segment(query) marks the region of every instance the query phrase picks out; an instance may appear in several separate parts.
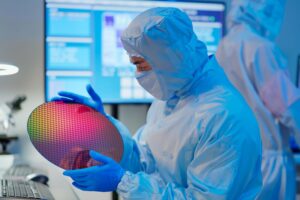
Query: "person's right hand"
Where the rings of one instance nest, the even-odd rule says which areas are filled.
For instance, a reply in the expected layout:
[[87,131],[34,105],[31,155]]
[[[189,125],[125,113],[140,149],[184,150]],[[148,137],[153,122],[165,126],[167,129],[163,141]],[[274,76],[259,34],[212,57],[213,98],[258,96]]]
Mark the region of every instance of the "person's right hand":
[[90,98],[73,93],[65,91],[61,91],[57,94],[59,94],[59,97],[55,97],[50,100],[53,101],[58,101],[71,102],[83,104],[92,108],[105,115],[106,116],[101,98],[99,97],[90,84],[88,84],[86,88],[87,91],[91,98]]

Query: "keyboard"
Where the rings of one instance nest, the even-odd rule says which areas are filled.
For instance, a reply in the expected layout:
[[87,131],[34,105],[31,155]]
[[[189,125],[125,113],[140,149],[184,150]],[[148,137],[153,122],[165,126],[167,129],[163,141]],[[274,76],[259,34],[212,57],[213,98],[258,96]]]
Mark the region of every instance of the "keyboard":
[[31,167],[28,165],[22,164],[24,165],[15,165],[8,169],[3,176],[3,178],[8,179],[25,179],[27,175],[34,173],[39,173],[39,170],[36,169]]
[[54,199],[49,190],[48,187],[42,184],[31,181],[14,180],[2,179],[0,181],[0,200],[22,200],[29,199],[34,200],[32,199],[50,200],[54,200]]

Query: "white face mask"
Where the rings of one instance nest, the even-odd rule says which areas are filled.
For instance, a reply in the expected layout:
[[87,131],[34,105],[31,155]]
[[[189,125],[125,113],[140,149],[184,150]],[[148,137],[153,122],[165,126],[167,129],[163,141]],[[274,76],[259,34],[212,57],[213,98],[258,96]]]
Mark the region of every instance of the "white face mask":
[[173,94],[169,94],[166,90],[165,92],[164,89],[160,84],[156,75],[153,70],[149,70],[151,71],[137,72],[136,73],[136,78],[140,85],[147,91],[156,98],[162,100],[168,100],[172,95]]

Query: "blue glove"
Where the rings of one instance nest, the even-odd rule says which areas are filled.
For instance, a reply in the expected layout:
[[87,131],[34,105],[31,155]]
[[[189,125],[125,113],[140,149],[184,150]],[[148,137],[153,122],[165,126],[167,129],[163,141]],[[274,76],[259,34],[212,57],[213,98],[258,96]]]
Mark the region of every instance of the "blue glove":
[[58,94],[61,96],[59,97],[55,97],[50,100],[53,101],[58,101],[71,102],[83,104],[92,108],[105,115],[106,115],[104,111],[104,110],[101,98],[99,97],[90,84],[88,84],[86,88],[87,91],[91,98],[87,98],[87,97],[76,94],[70,92],[64,91],[60,91]]
[[79,189],[86,191],[98,191],[105,192],[112,191],[116,190],[119,183],[125,172],[125,171],[117,162],[112,159],[108,157],[91,150],[90,155],[94,160],[104,163],[101,165],[95,166],[83,169],[71,170],[66,170],[63,174],[72,178],[74,182],[72,184]]

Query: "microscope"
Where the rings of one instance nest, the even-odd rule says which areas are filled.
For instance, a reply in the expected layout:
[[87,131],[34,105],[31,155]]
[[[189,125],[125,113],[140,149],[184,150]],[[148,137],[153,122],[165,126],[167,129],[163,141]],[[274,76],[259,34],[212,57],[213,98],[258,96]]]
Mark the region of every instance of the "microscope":
[[10,142],[18,139],[19,138],[15,135],[10,135],[12,134],[8,132],[11,126],[15,126],[14,118],[14,114],[19,111],[21,110],[21,104],[26,100],[26,96],[17,96],[16,98],[9,102],[4,103],[0,104],[0,168],[7,168],[11,166],[13,164],[14,160],[14,156],[7,151],[7,147]]

